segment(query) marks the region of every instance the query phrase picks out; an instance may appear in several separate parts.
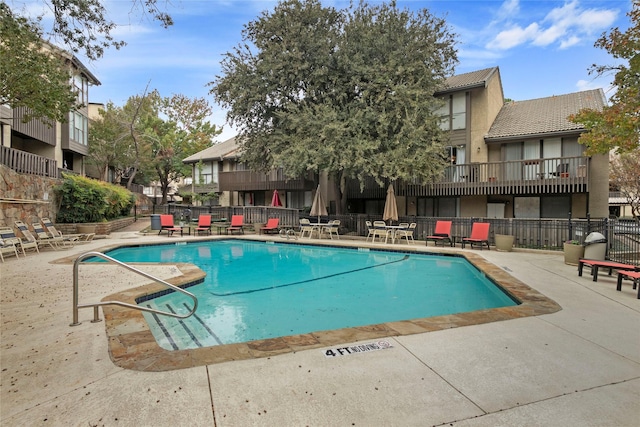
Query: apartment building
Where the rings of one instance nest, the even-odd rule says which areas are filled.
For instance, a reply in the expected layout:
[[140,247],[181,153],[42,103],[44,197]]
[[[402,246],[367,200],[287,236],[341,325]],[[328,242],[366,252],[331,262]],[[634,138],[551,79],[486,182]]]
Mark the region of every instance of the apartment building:
[[[396,181],[394,185],[400,215],[447,217],[532,218],[565,218],[570,214],[574,217],[604,217],[608,215],[608,159],[606,155],[587,157],[577,139],[584,129],[566,118],[584,108],[601,109],[607,101],[600,89],[523,101],[505,102],[499,67],[494,67],[450,77],[444,90],[434,94],[446,100],[441,112],[443,129],[450,132],[450,144],[447,149],[449,164],[440,180],[430,183]],[[219,200],[222,205],[252,204],[267,205],[273,190],[286,191],[286,207],[310,206],[312,192],[315,188],[312,175],[299,180],[285,180],[279,170],[266,174],[245,170],[234,138],[186,158],[184,162],[194,164],[194,191],[198,191],[198,179],[195,164],[199,162],[204,184],[223,195]],[[382,214],[387,186],[380,187],[370,178],[361,192],[359,182],[351,181],[347,184],[348,213]],[[324,195],[331,212],[337,202],[330,192]]]
[[89,85],[100,85],[99,81],[75,56],[55,48],[55,54],[60,55],[71,65],[70,83],[77,91],[77,103],[83,107],[69,113],[68,119],[65,123],[57,122],[49,124],[42,120],[34,119],[23,124],[23,117],[28,113],[25,108],[11,108],[6,105],[0,105],[0,157],[5,165],[19,172],[54,177],[59,177],[59,170],[66,170],[81,174],[85,174],[85,158],[88,154],[89,102]]

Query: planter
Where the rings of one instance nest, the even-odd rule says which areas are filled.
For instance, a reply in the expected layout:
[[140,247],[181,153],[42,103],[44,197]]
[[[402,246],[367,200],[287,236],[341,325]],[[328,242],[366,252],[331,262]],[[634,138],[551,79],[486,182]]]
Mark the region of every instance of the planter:
[[565,264],[572,265],[578,265],[580,258],[583,258],[584,254],[584,246],[580,245],[577,245],[569,243],[564,243],[564,260]]
[[509,235],[495,234],[495,246],[498,251],[504,251],[508,252],[512,251],[513,246],[515,237],[513,235]]
[[86,234],[95,233],[96,231],[96,225],[87,225],[79,224],[77,225],[76,226],[76,232],[80,234]]

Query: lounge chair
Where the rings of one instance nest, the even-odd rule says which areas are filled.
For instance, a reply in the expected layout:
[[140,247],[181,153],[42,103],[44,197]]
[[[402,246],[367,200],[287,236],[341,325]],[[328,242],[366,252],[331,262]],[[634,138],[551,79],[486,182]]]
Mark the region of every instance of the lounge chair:
[[173,215],[169,214],[161,214],[160,217],[161,224],[161,228],[158,234],[159,236],[163,231],[167,231],[167,236],[171,236],[175,231],[179,231],[182,236],[182,228],[175,226],[174,221]]
[[608,269],[608,274],[611,276],[614,269],[621,270],[634,271],[638,269],[635,265],[619,263],[617,262],[602,260],[579,259],[578,268],[578,275],[582,277],[584,265],[591,268],[591,273],[593,277],[593,281],[597,283],[599,268],[603,268]]
[[231,222],[230,226],[227,228],[227,232],[229,232],[233,233],[234,231],[239,233],[244,234],[243,228],[244,224],[244,215],[232,215]]
[[22,237],[23,242],[28,242],[29,247],[35,249],[35,251],[39,253],[39,249],[40,243],[28,228],[26,224],[21,221],[15,221],[15,224],[18,229],[18,231],[22,234],[23,238]]
[[311,238],[315,228],[311,223],[309,219],[303,218],[299,220],[300,226],[300,238],[303,238],[306,233],[308,233],[309,240]]
[[12,254],[16,256],[16,258],[19,258],[18,250],[14,242],[6,242],[2,239],[0,237],[0,259],[4,264],[4,255],[7,254],[11,255]]
[[63,238],[63,240],[68,240],[72,242],[87,242],[92,241],[95,236],[95,233],[86,233],[64,234],[56,229],[50,219],[46,218],[41,218],[41,222],[47,230],[52,236],[59,236]]
[[321,235],[326,233],[332,240],[334,234],[339,240],[339,232],[340,220],[331,220],[333,221],[329,221],[327,225],[323,226],[321,230]]
[[52,236],[61,238],[64,244],[68,245],[73,246],[74,242],[78,241],[82,236],[84,239],[84,235],[82,234],[63,235],[63,233],[56,229],[51,220],[47,218],[41,218],[41,222],[45,228],[48,233]]
[[32,223],[33,230],[36,234],[39,246],[48,246],[55,250],[59,249],[62,246],[64,246],[64,243],[61,237],[51,235],[45,231],[41,224],[38,222],[36,223]]
[[617,291],[621,291],[622,283],[622,279],[627,279],[632,280],[633,284],[633,289],[638,289],[638,294],[637,298],[640,299],[640,272],[636,271],[617,270],[618,275],[617,282]]
[[472,224],[471,236],[462,239],[462,248],[465,248],[466,243],[470,243],[472,250],[474,244],[479,245],[481,250],[485,243],[489,251],[490,250],[488,238],[489,238],[489,233],[490,223],[478,222]]
[[199,215],[198,224],[196,228],[194,230],[194,234],[196,233],[198,234],[205,233],[209,235],[211,234],[211,215]]
[[26,257],[26,249],[34,249],[39,252],[37,248],[37,243],[30,242],[24,241],[17,236],[12,228],[8,227],[2,227],[0,230],[0,237],[5,245],[10,245],[12,244],[16,246],[19,252],[21,251]]
[[410,238],[413,243],[415,243],[414,236],[414,232],[416,228],[417,224],[416,223],[412,223],[410,224],[406,224],[409,225],[405,228],[403,228],[396,230],[395,237],[399,240],[400,240],[404,237],[407,241],[408,245],[409,244],[409,240]]
[[279,233],[279,218],[269,218],[267,221],[266,225],[260,228],[260,232],[265,234],[274,233]]
[[438,242],[442,242],[443,247],[446,241],[449,245],[453,247],[453,240],[451,234],[452,221],[437,221],[433,235],[428,236],[425,238],[426,242],[425,243],[427,246],[429,241],[433,241],[435,246],[437,246]]

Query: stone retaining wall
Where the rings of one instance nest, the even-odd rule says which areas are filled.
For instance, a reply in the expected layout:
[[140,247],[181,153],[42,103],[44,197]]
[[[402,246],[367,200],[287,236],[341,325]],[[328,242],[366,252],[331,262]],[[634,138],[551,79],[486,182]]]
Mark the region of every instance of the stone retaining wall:
[[44,217],[55,219],[57,212],[57,205],[53,187],[61,183],[61,180],[47,177],[17,173],[4,165],[0,165],[0,225],[13,227],[16,220],[22,221],[27,224],[37,221]]
[[[14,221],[21,221],[28,225],[35,222],[39,222],[41,218],[49,218],[63,234],[72,234],[76,233],[77,224],[59,224],[55,223],[57,215],[57,202],[53,188],[62,183],[62,179],[57,179],[34,175],[17,173],[4,165],[0,165],[0,226],[8,226],[14,228]],[[105,235],[128,226],[136,220],[132,217],[128,217],[106,222],[88,224],[96,226],[96,234]],[[136,194],[136,205],[150,205],[149,199],[145,195]]]
[[[106,222],[90,223],[83,223],[82,225],[96,226],[96,235],[107,235],[114,231],[124,228],[130,225],[135,222],[135,217],[127,217]],[[56,229],[60,231],[64,234],[74,234],[78,232],[77,229],[78,224],[55,224]]]

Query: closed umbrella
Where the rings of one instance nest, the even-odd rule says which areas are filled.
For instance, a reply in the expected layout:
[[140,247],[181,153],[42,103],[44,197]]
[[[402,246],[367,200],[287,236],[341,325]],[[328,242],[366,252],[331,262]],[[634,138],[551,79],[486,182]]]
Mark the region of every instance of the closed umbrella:
[[320,216],[327,216],[328,214],[326,208],[325,202],[324,201],[320,189],[319,184],[312,204],[310,215],[318,217],[318,224],[320,221]]
[[272,197],[271,206],[274,207],[282,207],[282,203],[280,199],[279,194],[277,190],[274,190]]
[[383,220],[385,221],[389,220],[394,221],[398,221],[398,216],[397,205],[395,195],[394,188],[391,183],[388,188],[387,193],[383,215]]

